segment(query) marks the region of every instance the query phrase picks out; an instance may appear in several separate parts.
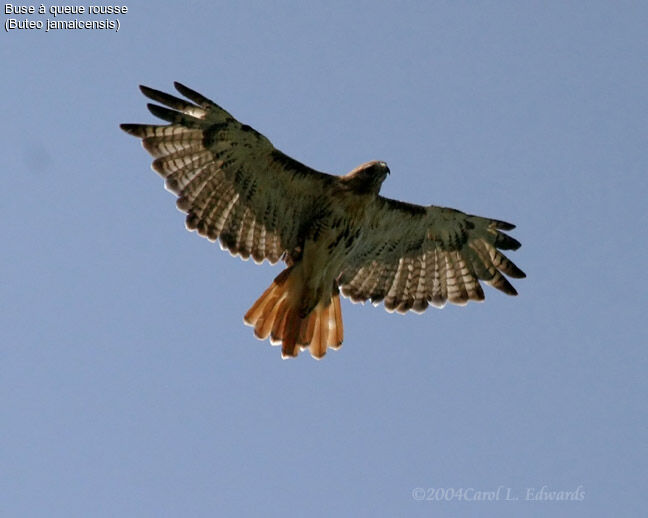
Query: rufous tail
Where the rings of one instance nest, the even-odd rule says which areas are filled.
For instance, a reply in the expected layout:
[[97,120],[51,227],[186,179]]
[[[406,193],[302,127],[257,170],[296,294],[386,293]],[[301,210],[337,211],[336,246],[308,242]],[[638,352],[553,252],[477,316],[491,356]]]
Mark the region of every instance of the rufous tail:
[[272,345],[282,345],[282,358],[296,357],[299,351],[308,348],[314,358],[319,359],[325,355],[328,347],[336,349],[341,346],[343,339],[343,326],[338,286],[334,283],[329,299],[320,301],[311,312],[304,316],[300,316],[300,307],[302,300],[303,281],[300,275],[301,269],[294,265],[281,272],[266,291],[258,299],[244,316],[245,324],[252,326],[256,337],[263,340],[269,337]]

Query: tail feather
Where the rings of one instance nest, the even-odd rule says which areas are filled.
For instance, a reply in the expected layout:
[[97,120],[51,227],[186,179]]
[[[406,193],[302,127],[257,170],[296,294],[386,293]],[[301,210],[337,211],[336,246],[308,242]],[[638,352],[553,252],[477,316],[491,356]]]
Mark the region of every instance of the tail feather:
[[274,313],[274,322],[272,326],[272,330],[270,336],[270,340],[273,345],[281,344],[283,335],[284,324],[288,311],[286,299],[282,297],[276,305],[275,307],[270,309],[270,318]]
[[276,292],[267,297],[266,302],[263,306],[263,308],[267,308],[268,312],[266,313],[261,313],[256,321],[255,334],[261,339],[266,339],[270,336],[275,319],[277,315],[277,311],[280,306],[278,303],[280,298],[280,294]]
[[248,311],[244,317],[245,322],[248,323],[253,321],[256,322],[264,313],[264,311],[272,299],[272,305],[273,305],[282,292],[281,287],[286,281],[289,275],[291,268],[287,268],[278,275],[270,286],[269,286]]
[[322,336],[321,330],[322,324],[322,312],[319,304],[312,313],[311,318],[314,322],[313,331],[313,335],[311,339],[310,346],[311,355],[318,359],[322,358],[326,351],[326,341],[322,344],[321,340]]
[[343,324],[340,301],[339,292],[333,295],[334,325],[333,323],[334,334],[333,332],[334,338],[333,339],[334,345],[330,346],[337,350],[341,345],[343,341],[343,332],[344,334]]
[[291,308],[287,309],[282,331],[281,333],[282,349],[282,357],[296,357],[299,351],[298,342],[301,320],[297,311]]
[[260,339],[270,338],[271,345],[282,344],[282,358],[295,357],[300,350],[309,348],[312,356],[319,359],[325,355],[328,347],[339,348],[343,339],[343,327],[338,287],[334,284],[329,300],[321,300],[308,315],[302,317],[299,311],[303,284],[300,269],[296,265],[288,268],[281,273],[250,308],[243,319],[246,324],[254,327],[255,336]]
[[316,318],[308,318],[302,320],[300,328],[299,343],[302,344],[311,344],[315,328]]

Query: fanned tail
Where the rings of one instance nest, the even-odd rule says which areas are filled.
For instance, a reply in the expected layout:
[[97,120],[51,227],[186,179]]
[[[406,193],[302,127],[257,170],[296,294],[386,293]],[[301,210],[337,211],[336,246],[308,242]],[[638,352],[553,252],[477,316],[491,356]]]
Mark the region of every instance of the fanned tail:
[[270,286],[253,305],[244,316],[245,324],[252,326],[256,337],[263,340],[269,337],[273,345],[282,345],[282,358],[296,357],[299,351],[309,347],[312,357],[319,359],[325,355],[328,347],[336,349],[341,346],[343,339],[343,327],[339,294],[337,284],[333,285],[332,292],[326,301],[320,301],[310,313],[302,317],[299,310],[301,303],[303,285],[298,265],[286,269],[279,274]]

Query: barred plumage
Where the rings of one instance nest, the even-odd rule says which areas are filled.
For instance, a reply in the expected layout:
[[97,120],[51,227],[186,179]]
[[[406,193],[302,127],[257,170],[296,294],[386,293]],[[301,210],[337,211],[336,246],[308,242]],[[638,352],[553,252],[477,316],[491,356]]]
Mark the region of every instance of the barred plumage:
[[[512,229],[513,225],[501,221],[468,215],[456,210],[430,206],[421,211],[411,211],[409,205],[379,197],[369,208],[372,232],[355,254],[351,255],[338,280],[343,294],[357,302],[370,300],[375,304],[383,300],[387,311],[424,311],[429,304],[442,308],[447,301],[464,306],[469,300],[482,301],[485,295],[478,281],[483,280],[510,295],[518,294],[501,272],[514,278],[523,278],[525,274],[496,248],[517,249],[520,243],[501,232],[499,228]],[[404,229],[400,233],[392,229]]]

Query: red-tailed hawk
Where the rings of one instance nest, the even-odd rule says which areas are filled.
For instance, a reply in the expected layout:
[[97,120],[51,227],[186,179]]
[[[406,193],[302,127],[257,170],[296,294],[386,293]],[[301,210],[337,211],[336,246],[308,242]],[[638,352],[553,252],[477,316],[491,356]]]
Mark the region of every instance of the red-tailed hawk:
[[390,171],[384,161],[367,162],[341,177],[313,170],[277,150],[268,139],[208,99],[178,82],[175,87],[188,101],[141,85],[142,94],[166,107],[148,104],[151,113],[169,123],[165,125],[121,124],[123,131],[142,139],[143,146],[155,159],[151,167],[165,178],[166,189],[178,195],[177,208],[187,213],[186,226],[213,241],[219,239],[222,247],[245,259],[252,257],[255,262],[284,260],[287,266],[243,317],[258,338],[282,345],[282,358],[293,357],[308,347],[313,357],[322,358],[329,347],[338,349],[344,340],[339,291],[355,302],[370,300],[375,306],[382,301],[388,311],[423,311],[431,304],[440,308],[448,301],[460,305],[485,299],[480,280],[512,296],[518,293],[502,274],[519,279],[526,275],[499,251],[519,249],[521,243],[501,231],[514,229],[514,224],[471,215],[449,208],[416,205],[381,197],[378,190]]

